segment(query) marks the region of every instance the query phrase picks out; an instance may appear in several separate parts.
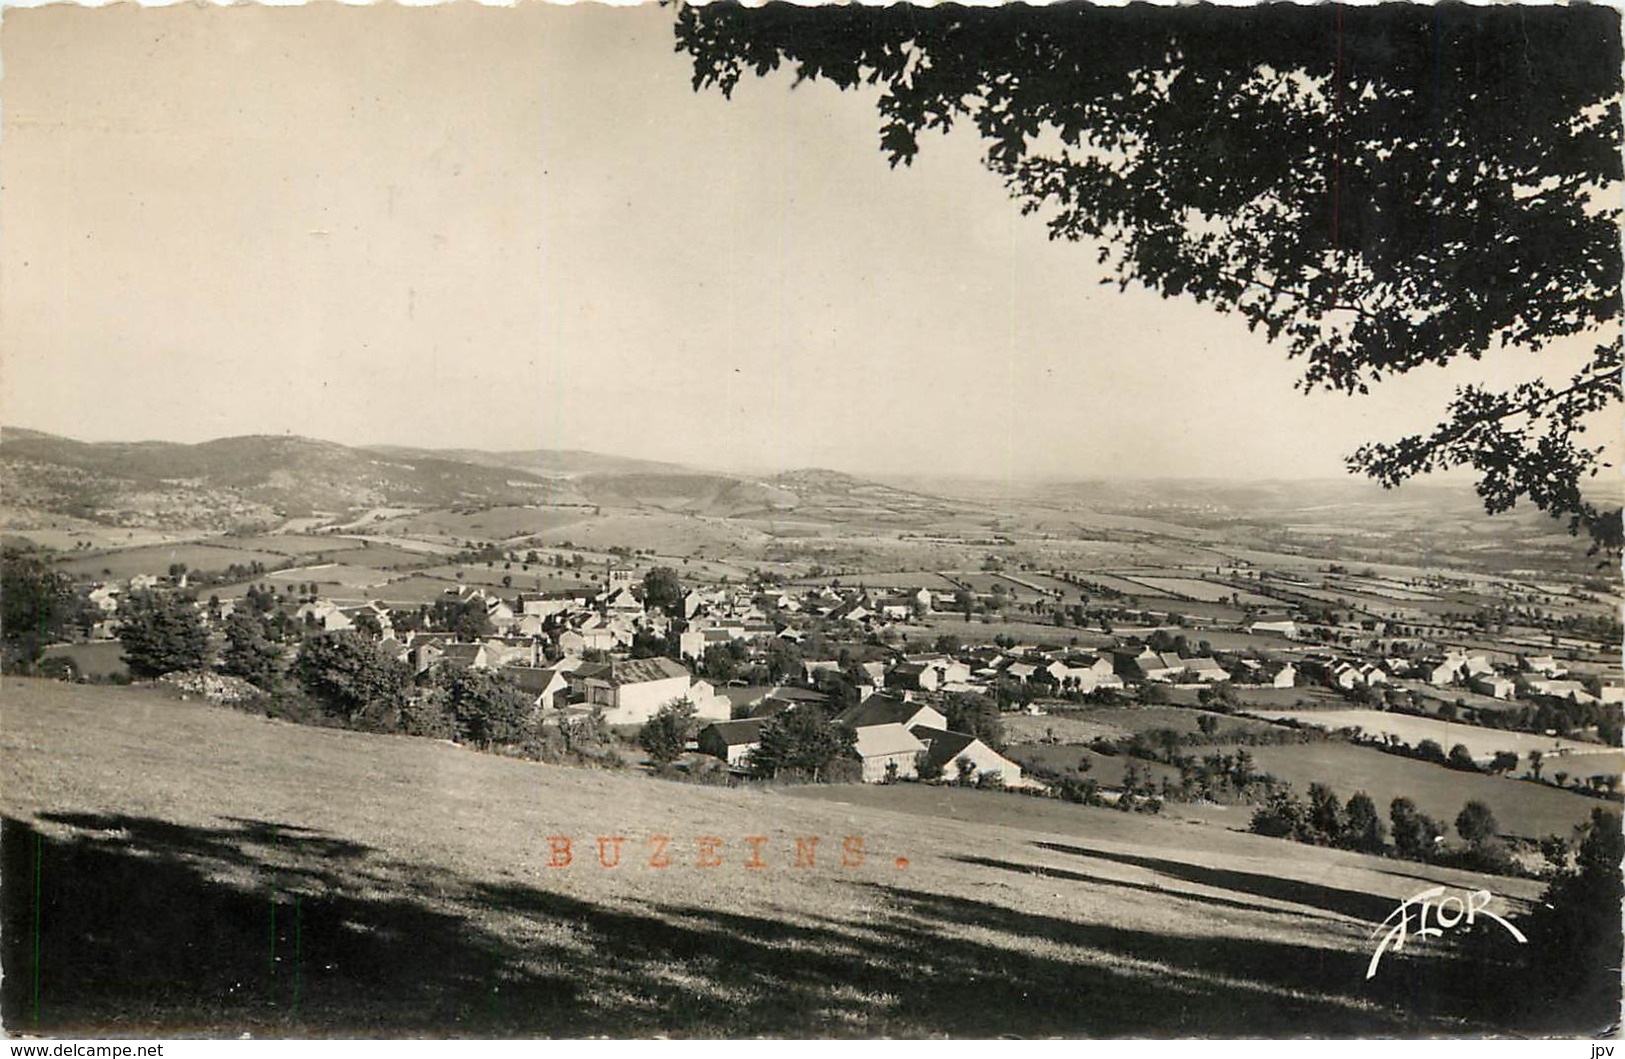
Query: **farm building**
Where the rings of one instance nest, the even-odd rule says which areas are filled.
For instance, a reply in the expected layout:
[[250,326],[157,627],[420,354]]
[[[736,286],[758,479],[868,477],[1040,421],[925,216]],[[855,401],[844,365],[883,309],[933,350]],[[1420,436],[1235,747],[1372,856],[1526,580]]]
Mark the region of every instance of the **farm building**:
[[891,668],[885,675],[885,687],[924,691],[934,691],[940,689],[942,682],[941,676],[937,669],[925,662],[901,662]]
[[449,668],[464,669],[487,669],[491,667],[486,646],[482,643],[445,643],[438,663]]
[[519,688],[534,697],[539,708],[548,709],[563,705],[568,700],[569,684],[566,673],[555,667],[542,667],[513,665],[503,670]]
[[1477,693],[1500,699],[1510,699],[1514,697],[1516,689],[1516,683],[1509,678],[1493,674],[1481,674],[1473,677],[1469,682],[1469,687]]
[[700,718],[726,721],[730,711],[729,699],[711,693],[708,685],[697,692],[688,670],[670,658],[658,657],[582,665],[567,675],[572,695],[590,706],[603,707],[605,720],[611,724],[643,724],[665,704],[686,697],[694,701]]
[[1230,681],[1231,676],[1213,657],[1201,656],[1183,660],[1188,679],[1204,683]]
[[859,704],[849,707],[833,718],[838,722],[860,731],[867,727],[896,724],[909,728],[918,725],[946,728],[947,722],[946,717],[932,706],[922,703],[905,701],[890,696],[875,694]]
[[919,757],[926,748],[924,743],[899,723],[867,725],[857,730],[856,750],[862,761],[862,780],[868,783],[884,782],[890,776],[900,779],[916,777]]
[[718,721],[701,728],[697,737],[697,745],[700,752],[720,758],[735,767],[743,767],[750,751],[759,745],[761,728],[767,718],[761,717],[736,720]]
[[999,754],[981,740],[972,735],[921,725],[910,729],[910,733],[926,747],[921,766],[940,771],[944,779],[957,779],[961,773],[958,763],[962,758],[970,763],[970,776],[974,778],[989,777],[997,774],[1006,787],[1030,786],[1035,785],[1023,779],[1020,766]]

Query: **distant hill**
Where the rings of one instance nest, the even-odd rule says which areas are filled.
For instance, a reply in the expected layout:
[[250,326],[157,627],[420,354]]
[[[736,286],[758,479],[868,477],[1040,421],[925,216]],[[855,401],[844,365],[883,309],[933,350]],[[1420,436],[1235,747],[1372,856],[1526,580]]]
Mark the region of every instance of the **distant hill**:
[[1307,481],[1121,480],[1058,482],[915,477],[883,483],[828,469],[806,468],[765,475],[727,473],[577,450],[432,450],[396,446],[354,447],[297,436],[245,436],[192,444],[161,442],[88,443],[26,429],[0,428],[0,525],[15,528],[65,516],[104,526],[215,531],[267,527],[318,514],[353,518],[377,507],[421,509],[559,503],[739,520],[772,532],[784,524],[846,526],[864,532],[966,533],[1123,539],[1166,539],[1324,554],[1360,561],[1448,561],[1505,569],[1591,563],[1560,524],[1527,507],[1489,519],[1471,487],[1453,482],[1410,483],[1394,492],[1356,478]]
[[165,442],[84,442],[30,430],[0,427],[0,493],[9,507],[73,516],[102,524],[223,529],[325,513],[337,516],[380,507],[438,508],[473,504],[584,503],[617,508],[639,508],[720,518],[777,517],[789,512],[831,520],[892,519],[942,510],[946,502],[829,470],[797,470],[765,478],[698,470],[674,464],[573,450],[435,450],[398,446],[353,447],[296,436],[243,436],[192,444]]
[[244,436],[193,444],[163,442],[87,443],[33,431],[0,428],[0,492],[8,505],[64,514],[109,524],[180,526],[221,529],[323,512],[339,513],[379,506],[447,506],[468,502],[520,503],[549,498],[558,489],[551,480],[519,470],[478,465],[428,454],[406,458],[295,436]]
[[567,478],[593,474],[655,473],[660,474],[706,474],[679,464],[602,454],[583,450],[555,450],[545,449],[494,451],[471,449],[432,450],[395,446],[367,446],[365,450],[403,459],[442,459],[489,467],[513,469],[548,478]]

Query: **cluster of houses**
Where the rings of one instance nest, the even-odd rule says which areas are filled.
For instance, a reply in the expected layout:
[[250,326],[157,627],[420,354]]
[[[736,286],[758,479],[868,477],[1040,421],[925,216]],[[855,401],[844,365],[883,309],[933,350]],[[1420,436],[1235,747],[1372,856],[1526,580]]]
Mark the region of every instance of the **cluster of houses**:
[[[305,598],[289,616],[313,633],[361,628],[375,637],[380,647],[421,674],[442,667],[500,670],[534,698],[543,721],[597,712],[611,725],[641,725],[672,700],[689,699],[704,725],[698,747],[735,766],[744,762],[769,717],[813,703],[829,706],[819,687],[826,670],[857,686],[858,701],[835,718],[855,730],[865,780],[876,782],[926,775],[995,777],[1007,786],[1027,785],[1019,767],[973,736],[951,731],[940,707],[947,696],[1023,687],[1031,698],[1086,695],[1154,684],[1207,688],[1227,683],[1278,688],[1315,684],[1347,691],[1406,681],[1438,688],[1461,687],[1494,699],[1554,699],[1577,703],[1619,702],[1621,687],[1608,682],[1597,696],[1550,656],[1524,656],[1512,661],[1454,651],[1426,659],[1387,657],[1302,641],[1304,632],[1291,617],[1261,617],[1244,628],[1259,637],[1258,649],[1229,652],[1178,652],[1133,642],[1100,649],[977,646],[867,661],[804,658],[797,687],[754,689],[724,688],[694,675],[712,647],[739,644],[759,658],[774,639],[802,643],[813,624],[829,638],[876,644],[878,632],[957,605],[953,596],[924,589],[878,593],[833,585],[795,592],[724,585],[690,588],[671,609],[644,606],[640,578],[630,567],[614,566],[602,586],[504,593],[478,586],[451,586],[445,598],[463,612],[483,613],[490,634],[467,641],[448,631],[422,631],[422,607]],[[115,631],[119,586],[95,586],[88,597],[106,620],[102,633]],[[675,641],[675,657],[630,657],[640,636]],[[212,600],[208,617],[223,622],[235,604]],[[154,587],[165,579],[137,578],[128,589]],[[1149,638],[1165,647],[1174,637]]]
[[1582,681],[1569,678],[1568,670],[1550,655],[1523,655],[1507,661],[1494,660],[1486,653],[1449,652],[1425,658],[1383,657],[1374,660],[1344,657],[1324,652],[1310,652],[1301,659],[1300,669],[1314,681],[1342,690],[1393,685],[1401,680],[1415,681],[1435,689],[1459,688],[1496,700],[1556,701],[1582,705],[1625,702],[1625,685],[1616,680],[1603,680],[1595,693]]
[[[998,784],[1010,788],[1042,786],[1023,775],[1020,766],[974,735],[950,730],[947,717],[930,702],[874,691],[861,701],[837,713],[832,720],[856,731],[855,749],[861,761],[861,777],[864,782],[879,783],[927,776]],[[802,689],[775,688],[750,704],[750,713],[742,718],[712,723],[699,730],[697,744],[700,751],[718,757],[735,767],[743,766],[760,742],[763,725],[780,713],[823,701],[824,696]]]

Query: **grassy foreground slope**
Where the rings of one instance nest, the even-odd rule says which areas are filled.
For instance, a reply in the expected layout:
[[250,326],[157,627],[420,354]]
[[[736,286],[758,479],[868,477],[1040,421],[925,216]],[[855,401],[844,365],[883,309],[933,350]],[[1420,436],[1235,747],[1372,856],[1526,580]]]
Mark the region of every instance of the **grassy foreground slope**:
[[[504,759],[427,741],[293,726],[140,689],[92,688],[8,679],[0,687],[0,768],[3,772],[3,1017],[9,1032],[481,1035],[1338,1035],[1492,1030],[1465,1012],[1482,1003],[1446,986],[1446,950],[1411,947],[1364,980],[1374,924],[1430,881],[1473,885],[1474,876],[1295,845],[1214,828],[1010,796],[912,786],[821,791],[723,790]],[[1539,886],[1500,878],[1483,884],[1517,909]],[[596,836],[625,836],[618,868],[601,867]],[[573,837],[571,866],[550,867],[552,835]],[[648,865],[653,835],[671,836],[669,868]],[[810,865],[795,867],[797,835],[821,837]],[[719,838],[720,867],[700,867],[700,836]],[[841,864],[846,835],[863,838],[862,864]],[[761,836],[761,868],[750,867],[746,836]]]

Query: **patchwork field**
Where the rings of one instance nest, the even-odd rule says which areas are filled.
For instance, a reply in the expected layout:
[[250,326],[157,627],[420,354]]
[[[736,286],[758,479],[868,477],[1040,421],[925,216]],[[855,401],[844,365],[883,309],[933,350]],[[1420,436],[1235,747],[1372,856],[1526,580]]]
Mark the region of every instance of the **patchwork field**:
[[384,520],[373,527],[374,531],[384,530],[407,535],[433,535],[453,537],[459,540],[505,541],[517,537],[546,534],[564,527],[584,522],[593,517],[593,508],[579,506],[495,507],[468,513],[445,510],[424,511]]
[[[1385,861],[1169,820],[1000,794],[919,786],[732,790],[679,785],[633,773],[575,770],[489,756],[435,742],[293,726],[138,689],[90,688],[6,679],[0,701],[4,980],[0,996],[7,1025],[59,1033],[468,1036],[1016,1036],[1391,1035],[1494,1032],[1500,1010],[1454,984],[1447,947],[1410,946],[1366,981],[1372,930],[1402,899],[1431,883],[1492,888],[1503,912],[1526,908],[1540,884]],[[761,837],[761,868],[750,864],[749,836]],[[670,866],[649,865],[661,835]]]
[[256,561],[272,567],[287,563],[289,556],[272,551],[246,548],[230,545],[215,545],[186,542],[129,548],[97,555],[68,556],[59,563],[59,569],[73,576],[124,579],[143,574],[164,575],[172,564],[181,563],[195,571],[217,571],[234,564],[245,566]]
[[1241,589],[1203,580],[1190,578],[1144,575],[1135,573],[1121,575],[1124,581],[1148,586],[1161,594],[1183,599],[1212,603],[1236,601],[1243,605],[1268,606],[1275,602],[1271,598]]
[[1354,708],[1319,710],[1252,710],[1253,714],[1262,718],[1291,720],[1332,730],[1355,726],[1371,736],[1390,735],[1413,746],[1429,738],[1447,749],[1462,743],[1476,759],[1490,759],[1499,751],[1516,751],[1527,764],[1529,750],[1540,750],[1546,755],[1549,769],[1560,755],[1586,756],[1596,761],[1592,771],[1607,771],[1602,765],[1616,763],[1619,753],[1599,744],[1518,732],[1503,731],[1412,715]]
[[957,635],[963,640],[990,641],[999,636],[1008,636],[1020,644],[1035,645],[1074,646],[1088,648],[1112,646],[1112,638],[1099,630],[1034,622],[1001,620],[985,621],[979,616],[967,623],[963,617],[939,612],[919,622],[920,632],[909,634],[935,636],[943,634]]
[[50,645],[43,649],[42,660],[64,659],[72,663],[78,676],[88,679],[105,678],[127,673],[127,667],[123,659],[123,646],[118,640]]
[[364,547],[361,539],[334,535],[307,535],[291,534],[271,534],[255,537],[234,537],[229,540],[234,546],[270,552],[290,556],[299,556],[317,554],[332,555]]
[[371,590],[388,583],[399,575],[365,565],[325,562],[295,567],[262,575],[258,580],[275,585],[316,583],[324,594],[343,597],[359,590]]
[[1173,706],[1146,705],[1129,707],[1108,707],[1072,710],[1040,716],[1012,715],[1003,719],[1006,740],[1013,743],[1035,742],[1052,734],[1065,743],[1087,742],[1095,738],[1116,739],[1135,733],[1167,728],[1183,733],[1199,732],[1198,718],[1209,715],[1217,720],[1217,735],[1270,730],[1272,726],[1262,721]]
[[[1299,794],[1306,794],[1311,783],[1326,783],[1344,799],[1362,789],[1374,799],[1385,819],[1391,799],[1402,796],[1411,798],[1422,811],[1450,825],[1467,800],[1480,800],[1490,806],[1503,833],[1533,839],[1553,833],[1566,836],[1599,805],[1616,809],[1618,805],[1516,779],[1457,772],[1441,766],[1388,754],[1376,749],[1343,743],[1328,742],[1299,745],[1249,748],[1260,770],[1291,783]],[[1550,777],[1552,765],[1543,773]]]

